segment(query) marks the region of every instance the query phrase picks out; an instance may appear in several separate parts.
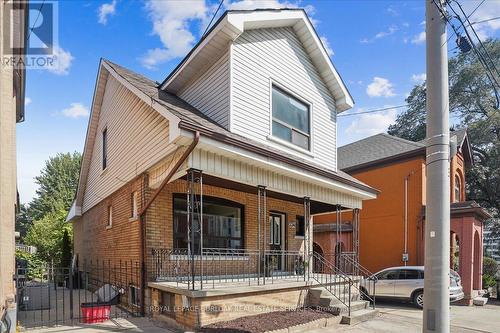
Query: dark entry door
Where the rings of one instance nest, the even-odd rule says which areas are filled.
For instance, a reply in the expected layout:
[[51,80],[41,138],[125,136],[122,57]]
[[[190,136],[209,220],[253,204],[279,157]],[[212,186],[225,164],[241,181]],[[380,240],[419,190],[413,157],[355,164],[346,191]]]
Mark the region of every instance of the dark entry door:
[[271,213],[269,218],[270,220],[270,238],[269,243],[272,254],[269,259],[269,262],[275,270],[282,270],[284,263],[283,264],[284,259],[285,241],[284,236],[285,218],[284,214],[275,213]]

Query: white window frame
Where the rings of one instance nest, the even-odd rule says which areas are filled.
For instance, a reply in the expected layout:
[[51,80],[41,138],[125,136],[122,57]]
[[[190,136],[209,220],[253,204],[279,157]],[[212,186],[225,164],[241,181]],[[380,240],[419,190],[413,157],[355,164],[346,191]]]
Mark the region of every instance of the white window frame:
[[[272,78],[270,78],[269,83],[269,129],[268,140],[272,141],[312,157],[314,156],[314,143],[313,114],[314,114],[313,110],[314,104],[300,94],[296,92]],[[281,90],[292,97],[296,99],[300,102],[308,106],[309,112],[309,149],[305,149],[299,146],[287,141],[277,137],[273,135],[272,127],[273,121],[273,102],[272,104],[273,86]]]
[[112,205],[108,205],[107,208],[107,223],[106,228],[109,229],[112,227],[113,213],[113,209]]
[[132,210],[130,219],[137,219],[138,217],[138,193],[137,191],[133,191],[131,195],[131,206]]

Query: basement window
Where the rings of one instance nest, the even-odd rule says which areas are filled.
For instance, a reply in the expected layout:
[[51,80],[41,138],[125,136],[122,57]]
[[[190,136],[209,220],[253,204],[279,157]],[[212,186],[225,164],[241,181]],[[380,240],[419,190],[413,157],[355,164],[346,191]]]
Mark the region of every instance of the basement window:
[[132,305],[139,307],[140,305],[141,296],[140,293],[140,288],[137,287],[133,285],[130,285],[129,288],[129,295],[128,300],[129,298],[129,304]]
[[285,141],[306,150],[310,150],[310,106],[278,88],[274,86],[272,88],[272,136]]

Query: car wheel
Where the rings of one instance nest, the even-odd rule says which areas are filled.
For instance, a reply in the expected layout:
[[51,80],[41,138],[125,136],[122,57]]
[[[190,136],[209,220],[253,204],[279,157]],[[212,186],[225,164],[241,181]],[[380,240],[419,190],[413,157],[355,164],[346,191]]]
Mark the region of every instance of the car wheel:
[[423,291],[416,291],[413,297],[413,302],[418,308],[422,309],[424,305],[424,295]]

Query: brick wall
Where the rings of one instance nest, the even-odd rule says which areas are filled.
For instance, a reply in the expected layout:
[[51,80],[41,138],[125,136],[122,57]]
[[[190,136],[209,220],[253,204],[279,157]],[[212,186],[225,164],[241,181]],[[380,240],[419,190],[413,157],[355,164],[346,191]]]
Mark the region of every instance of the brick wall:
[[[131,196],[134,191],[137,191],[139,206],[144,199],[144,194],[143,187],[144,177],[138,177],[128,183],[108,197],[102,200],[95,206],[88,211],[84,213],[82,217],[74,223],[74,243],[75,253],[81,263],[84,260],[90,260],[94,261],[99,260],[109,260],[113,263],[128,261],[136,262],[140,260],[140,223],[137,217],[132,219]],[[108,228],[108,207],[112,206],[112,225]]]
[[[140,223],[138,219],[131,219],[131,195],[133,191],[137,191],[139,195],[139,207],[143,206],[153,190],[144,188],[144,184],[148,182],[144,175],[128,183],[85,213],[80,219],[74,222],[74,247],[80,263],[84,261],[96,260],[108,262],[110,266],[115,267],[121,264],[140,261]],[[145,216],[146,226],[146,263],[152,263],[152,248],[172,248],[173,242],[173,194],[178,193],[186,194],[187,182],[179,179],[167,185],[151,205]],[[244,248],[257,250],[258,228],[257,219],[258,211],[257,194],[243,192],[207,185],[203,185],[203,195],[226,199],[243,205],[244,227]],[[267,197],[267,210],[286,214],[285,224],[287,239],[286,250],[295,251],[303,248],[303,238],[295,237],[295,223],[297,215],[304,215],[303,204],[284,201]],[[229,264],[229,272],[243,270],[244,261]],[[108,228],[108,209],[111,205],[113,212],[112,226]],[[147,268],[148,272],[148,281],[152,276],[152,265],[148,264]],[[256,258],[251,258],[251,267],[257,268]],[[206,267],[206,272],[211,272],[215,274],[217,270]],[[267,230],[266,249],[268,248],[269,230]],[[269,223],[266,218],[267,229],[269,229]],[[136,276],[133,280],[138,281]]]

